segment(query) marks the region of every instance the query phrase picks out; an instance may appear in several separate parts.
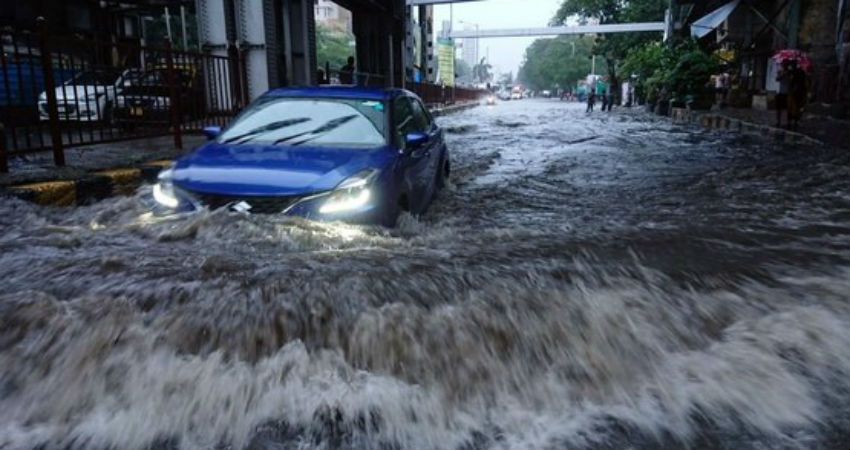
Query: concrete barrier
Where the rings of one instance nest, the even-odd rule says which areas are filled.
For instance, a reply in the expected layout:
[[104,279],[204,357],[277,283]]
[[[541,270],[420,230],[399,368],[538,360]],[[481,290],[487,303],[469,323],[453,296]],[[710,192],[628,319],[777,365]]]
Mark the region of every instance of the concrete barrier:
[[722,114],[709,112],[699,113],[683,108],[672,108],[671,117],[674,123],[697,124],[707,128],[741,133],[758,134],[770,138],[773,142],[797,145],[807,145],[822,146],[823,142],[800,133],[780,128],[757,124],[726,116]]

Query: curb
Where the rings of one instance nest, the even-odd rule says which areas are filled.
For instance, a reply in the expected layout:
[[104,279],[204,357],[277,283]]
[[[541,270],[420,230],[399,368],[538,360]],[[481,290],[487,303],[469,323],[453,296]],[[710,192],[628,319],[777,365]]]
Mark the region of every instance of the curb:
[[480,102],[476,101],[474,102],[470,102],[452,105],[447,106],[440,108],[429,108],[430,112],[434,117],[438,117],[457,112],[469,109],[471,109],[480,105]]
[[797,145],[802,144],[814,146],[821,146],[826,145],[821,141],[810,137],[801,133],[774,127],[749,122],[714,113],[699,113],[683,108],[672,108],[670,116],[674,123],[697,124],[707,128],[744,133],[758,134],[771,137],[774,142]]
[[172,160],[157,160],[144,163],[136,167],[131,167],[92,171],[85,175],[72,180],[61,180],[37,182],[9,186],[4,190],[7,194],[44,206],[76,206],[88,204],[116,195],[132,195],[142,182],[149,182],[155,180],[159,172],[170,164]]

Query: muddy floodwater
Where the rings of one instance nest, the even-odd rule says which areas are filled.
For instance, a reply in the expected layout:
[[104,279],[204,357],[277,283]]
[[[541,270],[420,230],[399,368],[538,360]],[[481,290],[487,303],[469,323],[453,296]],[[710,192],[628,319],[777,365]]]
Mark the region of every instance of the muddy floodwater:
[[437,448],[458,449],[603,448],[848,448],[850,444],[850,155],[847,151],[770,145],[751,137],[685,127],[635,112],[585,113],[583,105],[547,100],[524,100],[477,108],[441,118],[453,156],[453,181],[424,217],[404,216],[396,229],[316,223],[297,219],[216,211],[158,220],[149,216],[150,185],[131,197],[118,197],[76,209],[39,207],[16,199],[0,198],[0,448],[127,449]]

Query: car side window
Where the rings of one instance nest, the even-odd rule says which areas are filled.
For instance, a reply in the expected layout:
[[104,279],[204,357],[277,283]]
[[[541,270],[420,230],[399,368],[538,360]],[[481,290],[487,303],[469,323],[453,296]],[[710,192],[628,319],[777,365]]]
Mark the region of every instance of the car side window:
[[400,148],[404,148],[405,136],[410,132],[419,131],[413,113],[410,103],[406,97],[397,97],[393,103],[394,131],[396,145]]
[[412,107],[414,118],[417,124],[418,131],[426,132],[430,129],[432,125],[432,121],[430,116],[425,108],[419,100],[413,99],[411,97],[410,102]]

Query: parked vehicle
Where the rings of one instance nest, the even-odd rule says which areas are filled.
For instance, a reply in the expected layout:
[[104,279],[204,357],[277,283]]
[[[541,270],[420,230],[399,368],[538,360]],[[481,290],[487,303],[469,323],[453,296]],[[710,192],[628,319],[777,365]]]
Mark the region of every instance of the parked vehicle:
[[[108,69],[84,71],[54,89],[59,119],[69,121],[110,121],[118,94],[123,86],[121,71]],[[47,93],[43,91],[39,96],[38,106],[40,120],[49,120]]]
[[518,100],[522,99],[523,97],[523,91],[522,87],[518,86],[514,86],[511,91],[511,99]]
[[255,101],[223,132],[217,126],[204,129],[212,140],[175,163],[171,168],[161,173],[153,191],[156,213],[186,212],[202,208],[226,208],[247,213],[268,213],[301,216],[317,220],[383,224],[391,227],[403,210],[418,215],[426,210],[450,174],[450,160],[443,133],[418,97],[407,90],[351,87],[273,89]]
[[[171,100],[172,93],[170,76],[167,68],[159,66],[145,72],[135,83],[123,88],[117,99],[114,114],[115,121],[120,124],[160,123],[170,121],[172,109]],[[173,68],[174,83],[176,88],[174,93],[180,100],[180,120],[190,119],[202,115],[204,110],[204,91],[196,71],[190,66]]]
[[[0,121],[6,125],[38,122],[39,116],[39,94],[45,91],[45,80],[43,66],[43,61],[40,50],[20,42],[13,41],[10,35],[2,35],[2,54],[0,54],[0,97]],[[68,58],[57,55],[51,55],[51,61],[53,74],[56,83],[60,83],[71,78],[72,74]]]

